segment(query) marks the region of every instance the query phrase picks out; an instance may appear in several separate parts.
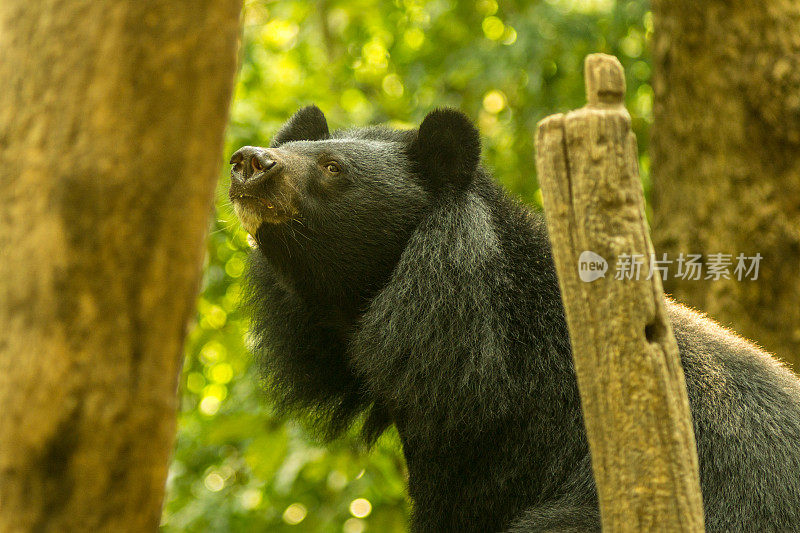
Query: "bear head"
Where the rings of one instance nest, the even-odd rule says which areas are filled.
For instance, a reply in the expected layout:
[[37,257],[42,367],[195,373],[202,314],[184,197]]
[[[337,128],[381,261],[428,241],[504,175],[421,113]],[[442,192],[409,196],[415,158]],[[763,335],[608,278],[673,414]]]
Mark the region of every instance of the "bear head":
[[468,189],[479,172],[480,142],[478,131],[465,115],[452,109],[438,109],[428,114],[417,130],[397,130],[375,127],[330,132],[324,115],[315,105],[299,109],[279,130],[269,147],[246,146],[233,153],[229,195],[239,219],[273,269],[293,290],[321,302],[328,300],[333,304],[358,306],[387,280],[411,234],[428,211],[446,198]]

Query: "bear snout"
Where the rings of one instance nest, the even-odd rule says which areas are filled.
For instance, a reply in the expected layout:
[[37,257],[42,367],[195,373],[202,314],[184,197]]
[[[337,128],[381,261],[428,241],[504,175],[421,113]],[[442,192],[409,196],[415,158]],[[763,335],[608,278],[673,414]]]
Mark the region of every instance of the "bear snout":
[[279,173],[283,167],[277,155],[272,150],[258,147],[246,146],[236,151],[232,156],[230,162],[233,166],[232,173],[232,179],[237,179],[244,183],[254,180],[263,180]]
[[287,168],[284,163],[286,156],[280,150],[249,146],[245,146],[236,151],[229,160],[232,165],[229,195],[237,215],[248,233],[254,234],[262,223],[278,224],[291,219],[298,212],[292,189],[286,185],[287,177]]

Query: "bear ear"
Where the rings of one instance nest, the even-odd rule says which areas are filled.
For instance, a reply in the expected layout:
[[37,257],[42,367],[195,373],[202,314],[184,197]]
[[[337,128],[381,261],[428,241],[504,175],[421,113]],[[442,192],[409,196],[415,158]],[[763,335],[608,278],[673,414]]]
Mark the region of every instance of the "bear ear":
[[442,108],[430,112],[419,127],[414,154],[421,171],[436,189],[450,186],[461,190],[469,185],[479,164],[481,148],[479,132],[466,115],[454,109]]
[[311,141],[327,139],[330,137],[327,122],[323,113],[316,105],[310,105],[299,110],[283,125],[273,139],[270,147],[274,148],[286,142],[306,140]]

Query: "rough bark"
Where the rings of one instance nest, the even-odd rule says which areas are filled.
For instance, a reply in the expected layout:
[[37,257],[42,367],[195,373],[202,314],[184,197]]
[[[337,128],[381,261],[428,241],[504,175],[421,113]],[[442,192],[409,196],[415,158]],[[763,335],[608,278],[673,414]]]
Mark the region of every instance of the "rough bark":
[[[645,218],[643,197],[638,174],[636,140],[630,129],[630,117],[622,105],[625,85],[621,64],[614,57],[597,54],[586,57],[587,107],[565,114],[548,117],[539,124],[537,143],[537,164],[548,225],[566,313],[599,500],[604,531],[703,531],[703,514],[696,449],[684,379],[676,342],[666,312],[661,280],[657,274],[647,279],[652,247]],[[580,281],[578,263],[583,251],[593,251],[613,264],[625,254],[641,254],[642,276],[616,280],[614,267],[593,282]]]
[[167,0],[2,0],[0,8],[0,178],[0,372],[0,531],[155,531],[158,526],[168,461],[174,438],[177,378],[182,360],[182,343],[197,291],[211,201],[219,167],[223,136],[235,68],[241,0],[200,0],[192,3]]
[[707,254],[762,255],[759,276],[756,281],[720,280],[682,280],[671,277],[665,286],[677,299],[706,312],[800,369],[800,156],[800,3],[790,0],[776,0],[765,2],[733,2],[714,0],[704,2],[654,0],[653,7],[655,28],[653,44],[654,123],[651,144],[653,187],[654,238],[657,248],[675,258],[681,253]]

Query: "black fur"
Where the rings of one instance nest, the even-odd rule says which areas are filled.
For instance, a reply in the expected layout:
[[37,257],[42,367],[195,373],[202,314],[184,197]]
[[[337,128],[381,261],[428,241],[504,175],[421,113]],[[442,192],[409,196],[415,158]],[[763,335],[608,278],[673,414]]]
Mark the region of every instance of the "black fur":
[[436,109],[426,116],[419,128],[417,138],[412,148],[411,158],[417,163],[419,172],[424,176],[429,187],[436,191],[443,188],[452,188],[463,189],[469,185],[479,164],[481,145],[478,131],[465,115],[454,109]]
[[[311,416],[329,436],[336,436],[362,415],[364,436],[372,440],[391,424],[397,425],[408,467],[413,531],[586,531],[599,529],[599,514],[562,305],[544,220],[507,196],[479,165],[480,147],[474,127],[456,111],[436,111],[425,120],[419,132],[371,128],[323,134],[317,111],[295,115],[279,134],[281,148],[303,159],[336,157],[344,168],[337,178],[309,177],[293,187],[302,199],[299,217],[284,224],[263,224],[255,234],[260,248],[252,254],[250,284],[255,350],[263,361],[269,389],[283,408]],[[800,381],[769,355],[683,306],[667,303],[681,353],[698,444],[707,529],[711,531],[800,531]]]
[[271,143],[271,147],[276,147],[287,142],[304,140],[313,141],[326,139],[330,136],[327,122],[321,110],[316,105],[310,105],[297,111],[278,132]]

